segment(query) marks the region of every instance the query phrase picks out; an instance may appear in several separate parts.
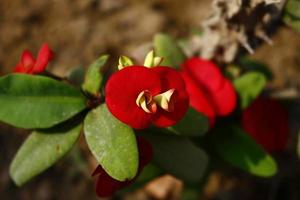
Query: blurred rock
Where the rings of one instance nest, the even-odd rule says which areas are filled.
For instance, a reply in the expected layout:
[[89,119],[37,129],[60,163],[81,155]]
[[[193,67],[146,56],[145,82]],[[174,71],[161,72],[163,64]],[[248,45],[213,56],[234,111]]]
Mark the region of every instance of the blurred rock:
[[145,188],[145,192],[155,199],[160,200],[172,199],[173,200],[179,200],[181,196],[181,193],[183,185],[182,181],[179,180],[170,175],[166,175],[164,176],[163,176],[154,180],[148,184]]

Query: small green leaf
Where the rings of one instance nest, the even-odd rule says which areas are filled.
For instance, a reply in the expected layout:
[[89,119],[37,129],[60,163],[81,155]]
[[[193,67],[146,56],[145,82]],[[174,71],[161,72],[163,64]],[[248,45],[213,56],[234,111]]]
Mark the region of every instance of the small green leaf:
[[283,14],[287,14],[292,15],[296,17],[300,18],[300,0],[288,0],[284,10],[286,12]]
[[248,72],[233,81],[235,87],[240,97],[241,107],[244,109],[248,107],[251,103],[263,90],[267,82],[267,81],[264,75],[258,72]]
[[138,167],[138,152],[135,135],[133,130],[129,127],[118,120],[110,113],[105,104],[103,104],[98,107],[90,112],[87,116],[84,123],[84,131],[87,142],[90,149],[96,159],[106,172],[112,177],[117,180],[122,181],[129,180],[135,177],[137,173]]
[[153,162],[168,173],[172,174],[177,177],[185,181],[190,182],[199,182],[203,177],[207,167],[208,162],[208,158],[206,153],[189,140],[186,138],[178,136],[172,134],[168,134],[161,132],[164,130],[149,129],[151,130],[145,130],[142,132],[140,134],[150,141],[153,147],[154,155]]
[[73,146],[77,140],[80,134],[81,130],[81,125],[77,125],[76,127],[68,128],[70,127],[59,128],[55,128],[45,131],[35,131],[30,135],[28,137],[18,151],[10,166],[10,175],[14,181],[19,187],[54,164],[58,160],[64,156]]
[[211,143],[214,149],[219,156],[234,166],[244,170],[252,174],[263,177],[269,177],[275,175],[277,171],[277,167],[276,163],[271,156],[267,153],[246,133],[240,128],[236,126],[225,126],[223,127],[217,127],[211,135],[212,140]]
[[296,31],[300,33],[300,17],[292,15],[288,13],[285,13],[285,15],[283,15],[283,20],[285,23]]
[[208,131],[209,127],[209,123],[207,117],[206,117],[202,114],[196,111],[192,108],[190,107],[182,120],[181,120],[174,126],[167,128],[178,135],[195,137],[200,136],[202,136]]
[[239,59],[240,66],[245,70],[248,71],[254,71],[262,73],[268,80],[272,80],[273,79],[273,75],[271,71],[267,66],[267,65],[258,61],[252,59],[246,56],[241,56]]
[[86,73],[84,82],[82,86],[83,90],[95,96],[98,96],[100,88],[102,84],[103,79],[102,75],[100,71],[107,61],[107,59],[110,57],[107,55],[103,55],[90,65]]
[[85,102],[86,100],[80,91],[65,83],[46,77],[34,75],[18,74],[12,74],[0,78],[0,102],[1,106],[0,113],[0,121],[13,125],[17,127],[30,129],[33,128],[49,128],[74,116],[80,112],[86,107]]
[[185,56],[180,48],[177,44],[175,40],[166,34],[156,34],[154,38],[154,47],[156,55],[164,58],[163,63],[162,61],[161,65],[168,66],[176,68],[180,68],[178,67],[184,62],[185,58]]
[[288,0],[284,9],[283,16],[283,20],[286,24],[294,29],[298,32],[300,33],[300,0]]

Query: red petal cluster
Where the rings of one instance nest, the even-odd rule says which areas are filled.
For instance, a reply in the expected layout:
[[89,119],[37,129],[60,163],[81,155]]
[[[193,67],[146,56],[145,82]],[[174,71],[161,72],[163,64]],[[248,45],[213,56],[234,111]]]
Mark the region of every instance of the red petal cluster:
[[231,113],[234,109],[236,105],[237,99],[236,93],[233,86],[230,81],[223,76],[220,70],[213,62],[195,57],[188,60],[182,64],[181,73],[185,81],[186,87],[190,97],[190,105],[196,110],[206,115],[209,119],[211,125],[214,124],[215,118],[217,116],[225,116]]
[[20,62],[14,67],[14,72],[17,73],[33,74],[37,74],[43,72],[45,69],[49,61],[52,60],[53,56],[53,53],[49,47],[47,43],[44,43],[40,49],[36,59],[33,57],[32,53],[28,50],[24,50],[22,54]]
[[[185,84],[179,72],[169,67],[158,66],[158,67],[149,68],[142,66],[129,66],[117,72],[111,76],[106,85],[106,103],[111,113],[118,119],[134,128],[139,129],[147,128],[152,123],[159,127],[165,127],[173,125],[179,121],[183,117],[187,110],[189,105],[189,99],[185,88]],[[148,91],[153,97],[163,93],[171,89],[176,89],[171,99],[174,103],[172,111],[166,111],[158,106],[156,113],[148,113],[136,104],[136,100],[139,94],[143,91]]]
[[113,195],[116,191],[121,189],[133,183],[136,178],[145,166],[152,160],[153,154],[152,147],[150,143],[148,141],[141,137],[137,137],[137,141],[139,152],[139,168],[138,173],[134,179],[133,180],[121,182],[114,179],[108,175],[100,165],[96,168],[92,175],[93,176],[99,175],[98,176],[98,178],[96,186],[96,192],[99,197],[109,197]]
[[277,100],[266,97],[260,96],[242,113],[242,126],[246,132],[252,136],[256,141],[259,144],[268,152],[281,151],[285,149],[287,141],[289,129],[288,128],[288,116],[287,112]]

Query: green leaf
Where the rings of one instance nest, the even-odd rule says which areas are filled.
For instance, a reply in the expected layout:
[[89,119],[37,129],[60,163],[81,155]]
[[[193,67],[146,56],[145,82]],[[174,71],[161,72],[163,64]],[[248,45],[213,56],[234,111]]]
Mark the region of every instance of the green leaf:
[[206,117],[202,114],[196,111],[192,108],[189,108],[183,119],[179,121],[176,125],[173,126],[168,128],[170,130],[178,135],[195,137],[198,136],[202,136],[208,131],[209,127],[209,123],[207,117]]
[[284,14],[288,14],[293,16],[296,17],[300,18],[300,0],[288,0],[284,10]]
[[22,128],[49,128],[74,116],[80,112],[86,107],[85,102],[85,98],[80,91],[62,82],[46,77],[34,75],[18,74],[12,74],[1,78],[0,79],[0,102],[1,106],[0,113],[0,121]]
[[289,26],[295,30],[300,33],[300,17],[292,15],[288,13],[285,13],[283,16],[283,21]]
[[152,143],[154,154],[154,163],[168,173],[172,174],[177,177],[185,181],[190,182],[198,182],[202,179],[207,167],[208,162],[208,158],[205,152],[196,146],[196,145],[186,138],[170,134],[162,133],[163,130],[150,129],[152,130],[145,130],[138,134],[141,134]]
[[156,34],[154,38],[154,47],[156,55],[164,58],[163,63],[162,61],[161,65],[166,66],[174,67],[175,68],[179,68],[180,65],[184,62],[185,58],[185,56],[177,44],[175,40],[166,34]]
[[238,93],[240,97],[240,102],[243,109],[247,108],[251,103],[252,101],[256,99],[258,95],[262,92],[267,82],[267,81],[264,75],[258,72],[249,72],[239,77],[233,81],[234,86]]
[[138,152],[135,135],[133,130],[128,126],[124,124],[118,120],[110,113],[105,104],[103,104],[98,107],[89,113],[86,118],[84,124],[84,131],[87,142],[90,149],[96,159],[106,172],[112,177],[117,180],[122,181],[133,178],[136,176],[138,168]]
[[239,58],[239,62],[243,69],[247,71],[254,71],[259,72],[265,75],[265,76],[268,80],[272,80],[273,79],[273,75],[271,71],[267,66],[267,65],[258,61],[251,59],[250,58],[246,56],[243,56]]
[[275,175],[277,171],[277,167],[276,163],[272,157],[267,153],[246,133],[240,128],[236,126],[224,126],[222,127],[217,127],[211,135],[211,144],[218,155],[226,161],[232,165],[239,168],[244,170],[252,174],[263,177],[269,177]]
[[54,164],[58,160],[64,156],[73,146],[77,140],[80,134],[81,130],[81,125],[78,125],[74,127],[55,128],[45,131],[35,131],[30,135],[28,137],[18,151],[10,166],[10,175],[14,181],[19,187]]
[[98,96],[101,85],[102,85],[103,77],[100,71],[107,61],[107,60],[109,57],[108,55],[104,55],[99,58],[93,63],[89,66],[88,70],[87,70],[84,82],[82,86],[83,90],[95,96]]
[[300,33],[300,0],[288,0],[284,9],[283,16],[283,20],[286,24],[294,29],[298,32]]

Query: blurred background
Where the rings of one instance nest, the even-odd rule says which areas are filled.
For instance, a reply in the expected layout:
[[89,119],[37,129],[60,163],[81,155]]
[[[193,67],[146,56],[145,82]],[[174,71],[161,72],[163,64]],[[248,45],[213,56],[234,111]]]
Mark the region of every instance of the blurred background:
[[[141,1],[135,0],[19,0],[0,0],[0,75],[9,74],[18,61],[23,50],[27,48],[36,53],[43,42],[48,42],[55,53],[55,59],[47,68],[57,75],[64,76],[73,68],[79,66],[86,67],[102,53],[109,53],[114,59],[121,55],[134,55],[144,45],[150,43],[155,33],[164,32],[176,37],[186,37],[201,26],[202,21],[212,13],[212,0],[147,0]],[[96,164],[91,155],[86,149],[84,140],[73,149],[71,153],[53,167],[21,188],[17,188],[10,179],[8,172],[9,165],[18,148],[26,136],[26,132],[0,123],[0,199],[19,199],[23,200],[32,199],[42,200],[59,199],[96,199],[93,182],[90,175]],[[281,171],[276,177],[269,179],[256,178],[240,171],[229,169],[227,173],[214,172],[204,186],[203,199],[222,199],[226,200],[249,199],[265,200],[270,199],[276,199],[300,200],[300,162],[295,153],[297,138],[296,132],[299,128],[300,102],[295,100],[289,107],[291,126],[291,139],[289,143],[289,151],[281,155],[276,155]],[[251,57],[267,65],[274,74],[274,78],[269,87],[289,98],[298,98],[300,87],[300,34],[278,22],[279,28],[272,35],[273,44],[264,44],[258,47]],[[127,199],[181,199],[182,182],[168,176],[123,198]],[[187,195],[186,199],[193,199]]]

